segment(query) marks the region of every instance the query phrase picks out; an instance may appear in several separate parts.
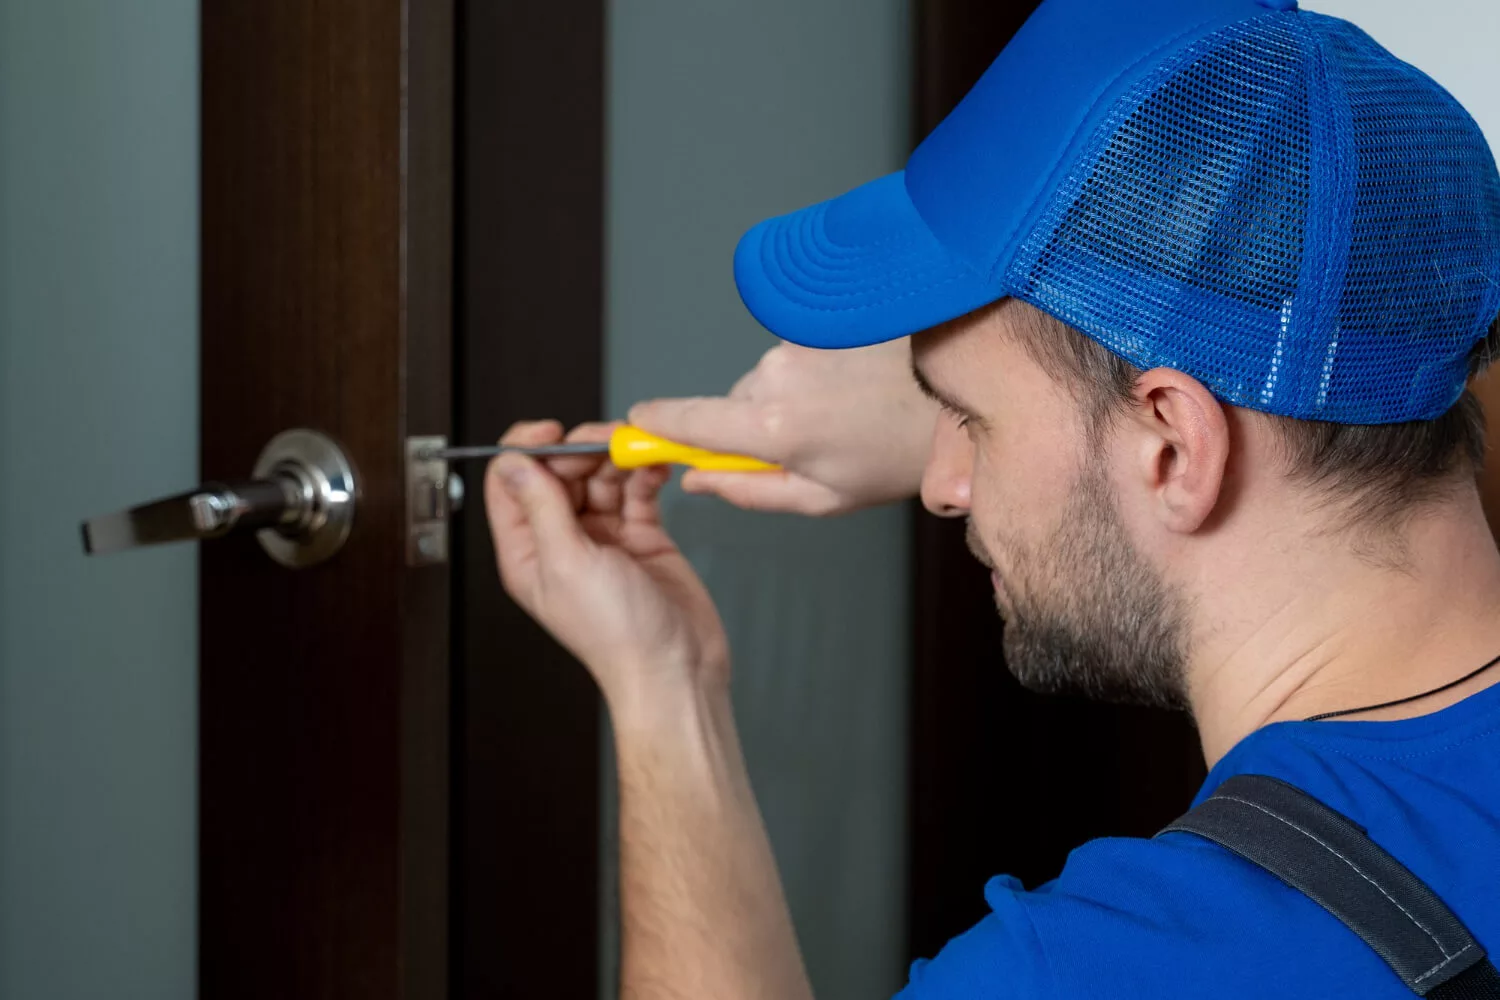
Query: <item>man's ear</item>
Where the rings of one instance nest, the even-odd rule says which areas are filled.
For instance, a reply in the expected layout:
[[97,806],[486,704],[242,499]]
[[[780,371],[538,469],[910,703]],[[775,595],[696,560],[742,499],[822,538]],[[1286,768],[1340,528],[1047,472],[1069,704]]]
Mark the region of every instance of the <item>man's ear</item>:
[[1136,473],[1156,499],[1163,526],[1180,533],[1199,531],[1219,503],[1229,456],[1230,432],[1225,408],[1201,383],[1184,373],[1159,367],[1143,374],[1135,387],[1133,417],[1140,440]]

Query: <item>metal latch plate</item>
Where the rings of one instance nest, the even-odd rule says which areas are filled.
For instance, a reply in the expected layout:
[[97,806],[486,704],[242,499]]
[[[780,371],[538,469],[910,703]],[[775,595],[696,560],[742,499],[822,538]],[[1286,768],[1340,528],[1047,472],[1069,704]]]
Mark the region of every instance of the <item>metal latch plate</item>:
[[408,438],[406,450],[406,562],[411,568],[447,564],[450,548],[448,463],[445,459],[428,457],[431,453],[447,447],[447,438],[443,436],[421,436]]

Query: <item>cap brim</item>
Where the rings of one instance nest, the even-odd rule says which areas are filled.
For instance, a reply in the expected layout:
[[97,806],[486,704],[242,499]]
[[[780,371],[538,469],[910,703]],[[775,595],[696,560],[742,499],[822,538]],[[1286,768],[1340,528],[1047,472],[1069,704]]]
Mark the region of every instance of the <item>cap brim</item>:
[[943,248],[923,222],[908,196],[902,171],[867,184],[835,199],[761,223],[743,237],[735,253],[735,279],[744,304],[761,324],[781,338],[809,347],[844,348],[870,345],[909,335],[958,317],[993,301],[998,297],[974,271]]

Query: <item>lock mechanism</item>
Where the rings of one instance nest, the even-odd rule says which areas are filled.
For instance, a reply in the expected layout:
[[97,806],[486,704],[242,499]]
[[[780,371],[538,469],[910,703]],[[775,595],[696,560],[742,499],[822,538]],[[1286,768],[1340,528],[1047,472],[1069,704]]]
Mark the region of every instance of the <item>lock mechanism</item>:
[[450,515],[460,510],[464,500],[464,485],[462,479],[450,470],[449,463],[443,458],[433,456],[448,446],[445,436],[420,436],[408,438],[406,450],[407,487],[406,508],[406,561],[409,566],[418,567],[445,564],[450,558]]

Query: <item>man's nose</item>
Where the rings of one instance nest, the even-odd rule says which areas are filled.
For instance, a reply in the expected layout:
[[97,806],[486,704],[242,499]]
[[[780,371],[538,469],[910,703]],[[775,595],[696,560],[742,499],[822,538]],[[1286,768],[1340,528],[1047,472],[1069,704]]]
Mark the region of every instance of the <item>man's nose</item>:
[[968,514],[971,504],[971,482],[973,446],[953,416],[944,413],[937,422],[931,448],[921,485],[921,499],[927,510],[940,517],[960,517]]

